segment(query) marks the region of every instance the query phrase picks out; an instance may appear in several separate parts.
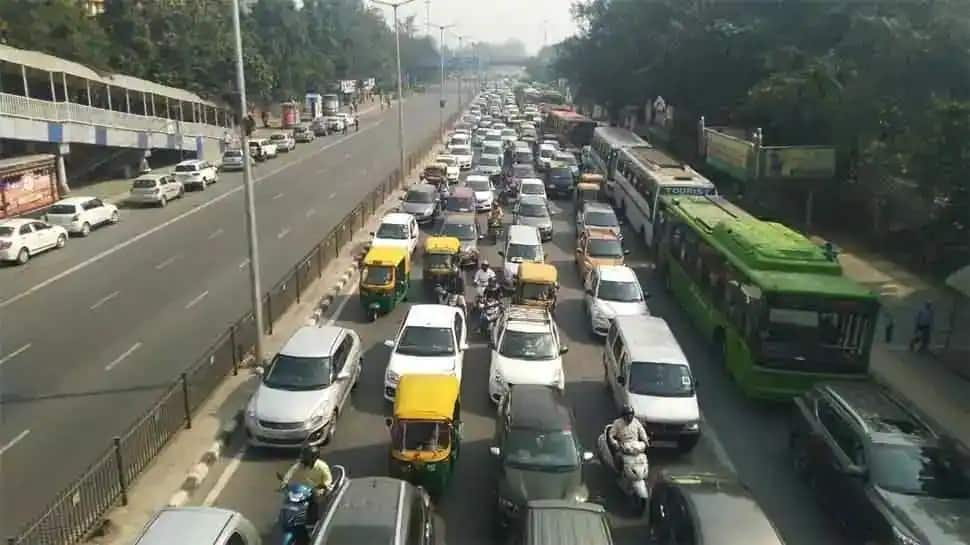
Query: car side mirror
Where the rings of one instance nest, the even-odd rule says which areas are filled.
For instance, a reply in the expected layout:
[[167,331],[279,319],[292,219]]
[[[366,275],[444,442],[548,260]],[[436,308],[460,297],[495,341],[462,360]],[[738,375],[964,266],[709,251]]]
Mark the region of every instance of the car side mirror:
[[254,369],[256,374],[262,377],[265,373],[265,367],[260,365],[261,366],[256,366]]
[[561,346],[560,349],[559,353],[562,354],[566,354],[569,350],[568,346]]
[[387,339],[383,342],[384,346],[391,348],[394,348],[396,342],[392,339]]
[[623,253],[625,256],[630,254],[632,252],[628,249],[624,249],[623,252]]
[[622,386],[626,385],[626,379],[624,376],[620,375],[621,376],[617,376],[616,380],[618,384]]
[[370,232],[369,233],[370,236],[374,236],[375,234],[376,233],[372,231]]
[[393,423],[393,419],[390,417],[385,417],[385,418],[384,422],[386,427],[390,428],[391,427]]
[[501,452],[500,448],[496,446],[491,446],[489,449],[490,454],[496,457],[500,456]]
[[842,473],[847,476],[860,479],[865,477],[867,472],[865,468],[861,466],[854,464],[850,464],[842,469]]
[[348,369],[344,368],[338,373],[337,378],[339,380],[349,380],[352,376],[350,371]]
[[505,252],[501,250],[496,253],[499,255],[499,256],[504,258],[505,256]]
[[466,342],[465,342],[460,345],[460,349],[463,351],[465,351],[469,349],[469,344]]
[[588,451],[584,451],[582,454],[582,459],[584,462],[588,462],[592,460],[593,460],[594,456],[592,452]]
[[276,472],[275,475],[278,480],[282,482],[284,479],[284,475],[279,472]]

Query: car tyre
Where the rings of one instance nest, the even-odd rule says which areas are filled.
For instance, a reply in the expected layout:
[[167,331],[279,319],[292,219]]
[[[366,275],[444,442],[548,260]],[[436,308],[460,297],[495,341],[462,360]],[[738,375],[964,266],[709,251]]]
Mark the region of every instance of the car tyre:
[[18,252],[16,260],[16,264],[22,265],[26,264],[30,259],[30,251],[25,247]]
[[328,430],[327,435],[323,443],[327,445],[331,444],[336,434],[337,428],[337,421],[338,413],[335,409],[331,416],[331,424]]
[[58,236],[55,247],[58,249],[64,248],[66,244],[67,235],[62,234]]
[[82,226],[79,234],[80,234],[81,237],[85,237],[89,236],[91,231],[91,227],[89,223],[85,222]]
[[200,191],[205,191],[206,189],[208,184],[206,179],[204,178],[203,177],[202,181],[199,186],[200,187]]
[[120,217],[119,213],[116,209],[111,215],[109,219],[110,224],[115,224],[119,222],[120,221]]
[[160,198],[159,203],[159,207],[163,208],[167,206],[167,199],[163,194]]

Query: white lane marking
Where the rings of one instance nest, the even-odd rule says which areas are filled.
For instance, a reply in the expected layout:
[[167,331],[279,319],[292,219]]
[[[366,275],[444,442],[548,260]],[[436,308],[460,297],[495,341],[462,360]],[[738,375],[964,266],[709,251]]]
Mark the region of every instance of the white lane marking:
[[280,231],[277,235],[277,239],[279,240],[283,238],[288,234],[290,233],[290,228],[287,227]]
[[163,261],[155,266],[155,270],[159,271],[165,268],[169,265],[173,263],[180,256],[173,256]]
[[220,228],[211,233],[206,239],[211,240],[223,234],[224,230]]
[[239,269],[243,269],[250,263],[250,259],[248,258],[247,258],[243,260],[238,267]]
[[119,295],[121,291],[115,291],[102,298],[97,301],[88,308],[91,310],[95,310],[106,303]]
[[105,367],[105,371],[110,371],[117,365],[141,347],[142,343],[138,341],[127,350],[107,365]]
[[[0,309],[10,305],[36,292],[125,248],[176,223],[187,217],[197,213],[243,190],[244,186],[240,185],[213,198],[197,205],[191,209],[129,239],[103,251],[45,280],[10,298],[0,301]],[[347,135],[292,162],[284,164],[274,170],[265,173],[256,179],[257,183],[286,169],[299,164],[321,153],[326,150],[379,126],[383,121],[379,121],[357,132]]]
[[348,282],[349,286],[350,286],[344,298],[337,306],[331,316],[324,325],[328,326],[332,326],[339,320],[342,313],[348,302],[349,302],[357,288],[357,283],[352,282]]
[[272,200],[276,200],[283,197],[284,195],[285,194],[281,192],[279,193],[278,193],[272,197]]
[[2,447],[0,447],[0,455],[3,455],[6,451],[14,446],[26,437],[30,433],[30,429],[25,429],[19,434],[6,444]]
[[190,309],[197,304],[204,298],[208,295],[209,291],[207,290],[194,298],[186,304],[185,308],[186,310]]
[[307,210],[305,214],[305,217],[308,218],[316,214],[316,210],[312,208],[308,210]]
[[715,457],[734,475],[738,474],[737,470],[720,440],[712,425],[707,421],[701,412],[701,423],[704,427],[701,434],[710,440]]
[[0,365],[3,365],[17,356],[31,348],[32,343],[28,343],[8,354],[0,358]]
[[328,197],[329,200],[331,200],[335,198],[336,197],[336,193],[331,193]]

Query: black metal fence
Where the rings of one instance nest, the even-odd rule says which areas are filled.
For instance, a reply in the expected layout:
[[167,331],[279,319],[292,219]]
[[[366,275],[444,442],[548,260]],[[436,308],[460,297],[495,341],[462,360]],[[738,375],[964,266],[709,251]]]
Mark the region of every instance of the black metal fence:
[[[38,516],[15,536],[7,539],[8,545],[70,545],[82,539],[101,525],[104,515],[118,503],[127,504],[129,487],[179,430],[191,427],[194,413],[229,373],[238,374],[240,364],[253,353],[257,332],[253,312],[248,312],[222,333],[204,353],[184,371],[147,412],[120,436],[116,436],[106,450]],[[353,209],[264,295],[262,300],[267,333],[272,333],[274,323],[295,303],[299,302],[313,281],[321,277],[327,266],[352,239],[354,234],[394,191],[402,185],[404,178],[397,168]],[[406,159],[406,172],[411,172],[440,139],[441,135],[434,134]],[[449,127],[457,115],[449,118]]]

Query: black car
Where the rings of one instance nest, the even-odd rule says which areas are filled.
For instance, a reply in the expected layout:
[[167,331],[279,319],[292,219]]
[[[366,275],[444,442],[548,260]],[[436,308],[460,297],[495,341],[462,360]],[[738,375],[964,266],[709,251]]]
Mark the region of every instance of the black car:
[[520,534],[512,543],[516,545],[613,545],[609,523],[604,509],[601,505],[563,500],[535,500],[528,503],[525,521]]
[[825,507],[852,533],[865,541],[906,545],[970,544],[970,477],[967,462],[949,440],[937,434],[916,412],[878,384],[861,382],[822,382],[795,400],[790,440],[793,463],[797,473],[807,479]]
[[527,503],[532,500],[550,499],[583,502],[587,500],[588,494],[583,475],[583,462],[593,459],[592,453],[583,451],[575,434],[574,418],[561,391],[552,386],[512,384],[499,403],[495,445],[490,450],[498,461],[497,496],[497,522],[500,531],[521,518]]
[[551,195],[566,196],[570,195],[573,189],[575,178],[572,171],[568,165],[557,163],[553,163],[545,173],[545,183],[547,194]]
[[651,542],[661,544],[699,544],[706,543],[722,545],[784,545],[777,531],[747,488],[732,477],[686,470],[661,470],[652,488],[649,506],[649,533]]
[[321,545],[395,544],[418,545],[432,545],[434,541],[434,520],[430,498],[424,489],[402,480],[385,477],[365,477],[351,479],[324,508],[312,542]]

